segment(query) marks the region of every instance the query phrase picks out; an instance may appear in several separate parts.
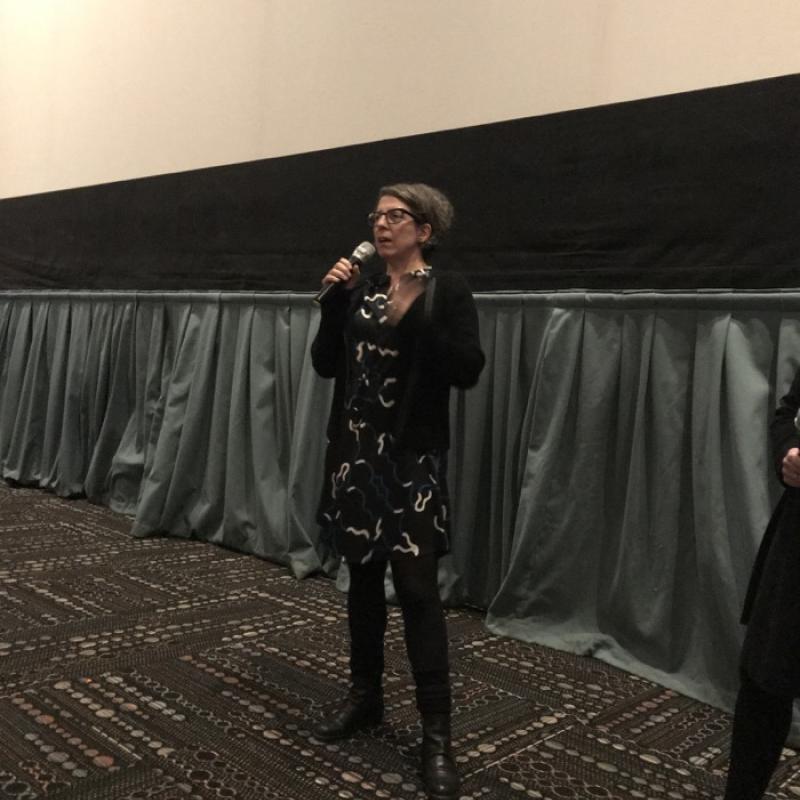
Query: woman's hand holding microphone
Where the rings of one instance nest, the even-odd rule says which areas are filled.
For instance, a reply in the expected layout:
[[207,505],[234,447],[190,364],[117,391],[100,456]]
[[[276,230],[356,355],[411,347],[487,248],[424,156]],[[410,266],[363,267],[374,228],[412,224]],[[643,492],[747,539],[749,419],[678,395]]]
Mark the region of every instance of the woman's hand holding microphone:
[[361,275],[361,266],[375,254],[375,248],[369,241],[364,241],[356,247],[349,258],[340,258],[326,274],[322,280],[322,287],[313,300],[320,305],[330,293],[336,291],[339,286],[349,289],[355,285]]
[[795,488],[800,488],[800,449],[795,447],[788,450],[782,461],[782,474],[783,482],[788,486]]
[[346,288],[352,288],[360,275],[360,268],[358,263],[352,263],[348,258],[342,257],[337,261],[325,275],[322,280],[323,286],[330,284],[343,283]]

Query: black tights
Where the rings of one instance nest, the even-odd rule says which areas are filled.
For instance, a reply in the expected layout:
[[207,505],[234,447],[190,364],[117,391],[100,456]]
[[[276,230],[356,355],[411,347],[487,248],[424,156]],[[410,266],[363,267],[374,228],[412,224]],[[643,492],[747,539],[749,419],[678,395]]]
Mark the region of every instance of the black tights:
[[791,725],[793,701],[793,696],[773,695],[763,690],[743,672],[741,676],[741,684],[735,707],[729,771],[724,800],[757,800],[762,797],[778,762]]
[[[438,587],[438,559],[432,554],[391,562],[394,584],[403,617],[406,647],[416,685],[417,704],[421,713],[448,713],[450,709],[449,669],[446,624]],[[350,666],[354,685],[377,689],[381,684],[384,667],[384,636],[387,618],[387,609],[384,590],[385,562],[372,562],[365,564],[349,563],[350,587],[348,594],[348,616],[351,644]]]

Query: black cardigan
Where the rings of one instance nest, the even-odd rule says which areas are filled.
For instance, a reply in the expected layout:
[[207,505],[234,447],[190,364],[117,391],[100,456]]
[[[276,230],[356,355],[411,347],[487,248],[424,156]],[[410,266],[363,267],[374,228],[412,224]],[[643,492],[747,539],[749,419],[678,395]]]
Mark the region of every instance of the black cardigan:
[[[480,346],[477,313],[472,295],[464,279],[453,273],[435,273],[436,279],[430,318],[425,314],[425,297],[430,288],[416,299],[398,324],[401,357],[409,360],[409,378],[403,401],[400,405],[395,433],[399,446],[419,451],[449,448],[449,387],[469,388],[477,382],[486,360]],[[388,284],[388,275],[382,274],[364,280],[352,290],[337,290],[322,304],[320,326],[311,348],[312,365],[321,377],[335,379],[334,395],[327,431],[331,445],[338,439],[346,385],[345,332],[349,321],[365,292]]]

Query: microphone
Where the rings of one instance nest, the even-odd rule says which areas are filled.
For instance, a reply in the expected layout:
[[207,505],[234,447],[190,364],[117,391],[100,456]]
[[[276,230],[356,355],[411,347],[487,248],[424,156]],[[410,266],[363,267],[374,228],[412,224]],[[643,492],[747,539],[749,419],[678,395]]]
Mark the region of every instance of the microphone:
[[[361,267],[374,255],[376,251],[374,246],[368,241],[364,241],[357,246],[347,260],[353,265]],[[317,304],[321,304],[331,291],[342,288],[343,283],[340,281],[327,283],[313,298]]]

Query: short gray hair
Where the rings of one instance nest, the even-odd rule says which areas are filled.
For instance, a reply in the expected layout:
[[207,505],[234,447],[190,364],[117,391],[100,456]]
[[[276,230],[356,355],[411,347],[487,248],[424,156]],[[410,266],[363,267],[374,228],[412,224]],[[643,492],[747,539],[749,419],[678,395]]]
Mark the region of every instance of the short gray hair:
[[440,190],[423,183],[398,183],[380,187],[378,198],[388,195],[397,198],[406,204],[412,212],[424,223],[428,223],[431,227],[431,237],[422,246],[423,252],[428,252],[435,248],[450,229],[454,218],[454,210],[450,201]]

